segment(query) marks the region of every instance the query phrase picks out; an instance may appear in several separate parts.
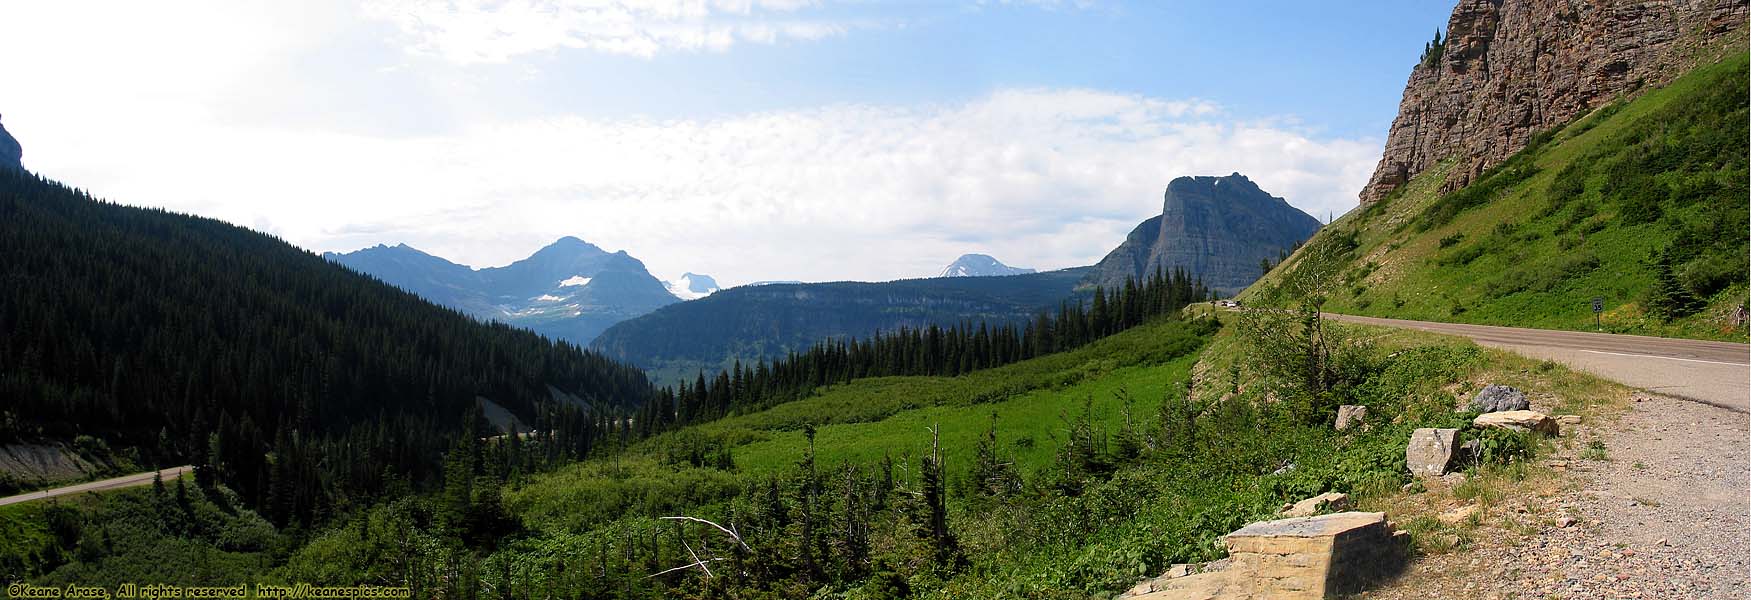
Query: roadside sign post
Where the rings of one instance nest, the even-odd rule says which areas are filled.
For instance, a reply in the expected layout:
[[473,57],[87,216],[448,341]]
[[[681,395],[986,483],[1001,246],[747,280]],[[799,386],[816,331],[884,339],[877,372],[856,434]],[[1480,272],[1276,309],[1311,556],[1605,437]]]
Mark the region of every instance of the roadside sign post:
[[1601,318],[1600,315],[1603,309],[1603,299],[1600,297],[1593,297],[1591,305],[1592,310],[1595,315],[1596,325],[1596,330],[1602,330]]

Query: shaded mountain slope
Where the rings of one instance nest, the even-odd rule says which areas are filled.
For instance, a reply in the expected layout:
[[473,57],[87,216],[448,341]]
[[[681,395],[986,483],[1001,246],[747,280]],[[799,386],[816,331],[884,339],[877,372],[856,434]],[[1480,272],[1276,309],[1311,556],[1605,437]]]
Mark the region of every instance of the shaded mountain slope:
[[855,282],[751,285],[723,290],[701,299],[671,305],[608,329],[593,346],[612,357],[645,367],[666,380],[727,367],[738,359],[748,362],[782,357],[828,338],[863,337],[904,327],[959,324],[964,321],[983,321],[994,324],[1032,318],[1040,309],[1051,308],[1071,296],[1086,272],[1086,268],[1004,277],[914,279],[880,283]]
[[486,324],[351,271],[267,235],[211,219],[101,202],[60,184],[9,169],[0,176],[0,281],[0,398],[5,398],[0,443],[93,436],[121,455],[146,464],[208,464],[202,475],[225,481],[253,505],[276,493],[268,515],[309,523],[320,516],[334,497],[374,493],[386,486],[385,471],[418,483],[435,477],[439,455],[483,396],[525,420],[553,427],[540,407],[551,402],[553,388],[600,405],[639,405],[653,392],[643,374],[598,355],[504,325]]

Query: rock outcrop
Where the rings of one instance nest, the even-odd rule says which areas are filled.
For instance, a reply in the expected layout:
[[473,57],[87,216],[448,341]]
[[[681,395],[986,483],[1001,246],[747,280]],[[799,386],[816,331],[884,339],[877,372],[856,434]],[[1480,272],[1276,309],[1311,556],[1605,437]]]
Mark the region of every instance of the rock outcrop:
[[23,170],[21,161],[22,155],[22,145],[7,132],[2,124],[0,124],[0,168],[7,168]]
[[1747,17],[1747,0],[1460,0],[1449,20],[1446,42],[1412,71],[1377,170],[1359,196],[1364,204],[1380,199],[1416,175],[1448,157],[1457,161],[1442,189],[1457,189],[1524,147],[1535,133],[1559,126],[1592,109],[1647,86],[1662,84],[1702,60],[1715,58],[1709,51],[1734,35],[1742,39]]
[[1141,279],[1160,269],[1168,272],[1178,267],[1199,278],[1213,290],[1233,293],[1245,288],[1262,275],[1260,260],[1279,261],[1281,252],[1291,251],[1320,228],[1320,222],[1278,197],[1271,196],[1244,175],[1237,173],[1224,177],[1178,177],[1165,190],[1162,215],[1144,221],[1128,235],[1127,239],[1097,264],[1089,282],[1108,287],[1122,286],[1127,277]]

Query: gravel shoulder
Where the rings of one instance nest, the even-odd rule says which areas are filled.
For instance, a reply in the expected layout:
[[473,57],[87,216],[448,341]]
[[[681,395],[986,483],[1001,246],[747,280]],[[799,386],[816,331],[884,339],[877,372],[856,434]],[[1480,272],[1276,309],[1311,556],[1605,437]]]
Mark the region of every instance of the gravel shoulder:
[[1363,595],[1368,598],[1744,598],[1750,593],[1751,515],[1747,416],[1743,413],[1674,398],[1638,393],[1630,411],[1616,420],[1587,425],[1546,463],[1560,470],[1562,483],[1552,494],[1502,499],[1482,522],[1475,545],[1459,552],[1422,557],[1400,581]]

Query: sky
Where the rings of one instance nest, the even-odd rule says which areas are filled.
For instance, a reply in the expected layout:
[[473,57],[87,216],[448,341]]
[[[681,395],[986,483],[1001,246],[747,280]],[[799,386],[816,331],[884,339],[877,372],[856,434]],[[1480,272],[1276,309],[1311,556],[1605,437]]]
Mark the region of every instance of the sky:
[[608,0],[441,2],[7,2],[0,17],[0,122],[23,144],[25,168],[124,204],[159,207],[231,221],[320,253],[403,243],[472,267],[503,265],[568,234],[637,257],[660,279],[703,272],[726,286],[763,280],[882,280],[933,275],[962,253],[988,253],[1011,265],[1053,269],[1093,264],[1160,208],[1162,190],[1175,176],[1241,173],[1319,219],[1349,210],[1376,163],[1411,67],[1451,10],[1451,1],[1309,2],[1110,2],[1099,0]]

